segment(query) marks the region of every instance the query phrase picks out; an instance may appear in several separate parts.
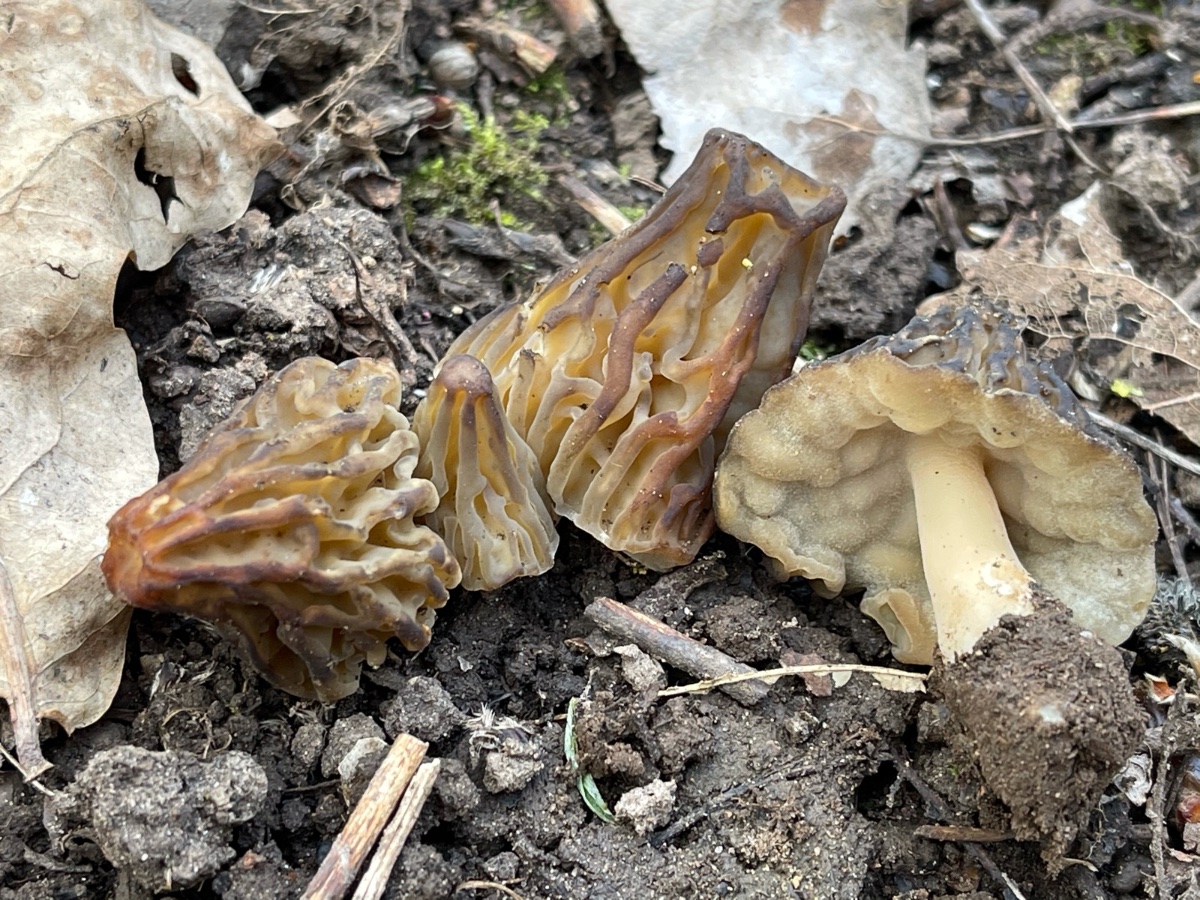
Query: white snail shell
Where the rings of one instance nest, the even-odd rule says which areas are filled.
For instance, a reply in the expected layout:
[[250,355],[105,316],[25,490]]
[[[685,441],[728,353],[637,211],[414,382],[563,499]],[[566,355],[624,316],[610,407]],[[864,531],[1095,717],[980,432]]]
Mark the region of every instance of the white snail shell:
[[479,73],[480,66],[476,56],[466,44],[455,41],[449,41],[442,44],[430,57],[427,64],[431,78],[440,87],[459,91],[468,89],[473,85]]

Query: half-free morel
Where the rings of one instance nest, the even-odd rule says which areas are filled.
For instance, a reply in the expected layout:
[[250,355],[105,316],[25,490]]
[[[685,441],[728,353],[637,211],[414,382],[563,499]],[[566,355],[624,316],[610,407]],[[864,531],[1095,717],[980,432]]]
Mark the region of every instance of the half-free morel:
[[400,378],[392,363],[359,358],[338,366],[320,358],[304,358],[274,375],[227,420],[213,429],[183,468],[125,506],[109,522],[110,542],[102,567],[111,591],[134,606],[201,617],[241,644],[270,681],[293,694],[332,702],[355,691],[362,662],[382,663],[388,638],[397,637],[411,651],[427,645],[434,614],[460,579],[459,566],[439,536],[413,520],[437,507],[438,497],[431,482],[411,477],[418,458],[417,438],[399,411]]
[[1018,319],[983,302],[914,320],[898,333],[809,366],[767,392],[761,407],[736,425],[716,475],[716,509],[721,528],[767,552],[780,576],[803,575],[824,595],[866,588],[861,608],[883,626],[900,660],[935,664],[934,686],[973,744],[985,780],[1011,809],[1013,830],[1020,839],[1044,838],[1046,858],[1055,865],[1111,778],[1142,741],[1145,727],[1120,655],[1114,648],[1142,620],[1155,589],[1156,520],[1143,496],[1141,476],[1134,462],[1095,429],[1082,406],[1051,367],[1026,350]]
[[657,570],[690,562],[712,530],[711,484],[715,460],[734,421],[757,404],[764,390],[787,374],[807,328],[812,290],[845,199],[840,190],[819,185],[744,136],[712,130],[689,169],[639,223],[562,273],[530,301],[490,313],[462,334],[448,353],[474,355],[490,369],[507,418],[538,458],[554,510],[613,549]]
[[454,355],[441,360],[427,395],[414,416],[413,429],[423,437],[416,475],[432,482],[440,497],[440,505],[423,518],[446,542],[462,567],[465,590],[495,590],[516,578],[540,574],[551,569],[559,539],[545,493],[544,477],[532,452],[506,419],[487,367],[468,355]]

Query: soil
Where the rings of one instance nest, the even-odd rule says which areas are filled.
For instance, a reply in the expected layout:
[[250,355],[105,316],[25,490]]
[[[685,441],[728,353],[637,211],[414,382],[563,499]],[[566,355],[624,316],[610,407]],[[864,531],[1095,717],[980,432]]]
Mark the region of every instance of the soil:
[[[781,679],[761,697],[714,692],[658,699],[658,688],[695,680],[613,640],[583,614],[596,597],[616,598],[758,669],[796,660],[895,666],[882,631],[858,611],[857,597],[816,598],[802,581],[775,583],[756,551],[718,534],[702,552],[696,579],[645,573],[566,524],[554,571],[486,595],[455,591],[421,654],[395,650],[350,698],[325,706],[274,690],[205,623],[165,615],[135,614],[122,686],[108,715],[68,738],[46,725],[43,746],[54,767],[35,790],[9,769],[0,772],[0,900],[89,897],[280,898],[299,897],[392,739],[404,732],[426,741],[443,767],[384,897],[659,898],[1088,898],[1200,896],[1190,812],[1200,805],[1200,731],[1194,723],[1194,673],[1163,634],[1197,629],[1195,595],[1160,606],[1112,665],[1088,684],[1103,706],[1106,678],[1139,683],[1137,762],[1114,786],[1078,780],[1072,759],[1047,760],[1033,741],[1003,773],[1011,781],[1023,766],[1046,771],[1037,786],[1077,792],[1040,824],[1050,844],[1010,839],[1014,823],[1001,799],[984,785],[960,721],[936,693],[896,693],[868,677]],[[156,7],[210,39],[263,113],[285,104],[337,105],[261,177],[251,211],[224,233],[199,236],[159,273],[126,273],[115,312],[136,346],[164,475],[176,469],[207,430],[275,371],[300,356],[393,356],[403,376],[410,414],[452,338],[490,309],[517,299],[605,236],[555,178],[571,173],[625,211],[648,208],[658,194],[644,183],[665,159],[637,68],[609,25],[605,53],[589,61],[572,53],[555,15],[543,4],[416,0],[398,32],[397,3],[369,0],[274,16],[253,5],[160,3]],[[1061,139],[1044,136],[930,151],[910,183],[895,186],[893,232],[841,238],[821,277],[810,335],[818,348],[839,349],[901,326],[924,298],[958,283],[953,252],[971,235],[1020,219],[1044,220],[1097,176]],[[993,10],[1006,33],[1026,36],[1021,55],[1044,86],[1079,75],[1084,116],[1200,99],[1200,19],[1182,3],[1152,4],[1170,25],[1157,34],[1081,4],[1073,12],[1027,2]],[[550,76],[534,81],[511,57],[475,39],[483,70],[457,98],[512,131],[521,114],[546,118],[532,156],[549,176],[535,197],[514,188],[478,221],[404,197],[417,166],[466,141],[447,103],[405,107],[414,98],[446,97],[448,75],[428,65],[436,45],[473,28],[469,17],[505,20],[562,51]],[[994,133],[1039,121],[1025,88],[960,5],[917,0],[910,36],[927,44],[938,127],[964,134]],[[1200,266],[1200,249],[1191,235],[1200,185],[1193,177],[1175,204],[1130,203],[1122,240],[1139,277],[1177,295]],[[574,697],[577,757],[618,819],[607,824],[586,808],[563,750],[568,707]],[[1192,118],[1145,124],[1189,172],[1200,170],[1200,128]],[[1111,171],[1129,154],[1131,126],[1079,131],[1080,149]],[[1196,450],[1111,396],[1108,411],[1186,452]],[[990,700],[1002,712],[1030,702],[1028,672]],[[1015,666],[1010,658],[971,678],[992,679]],[[1130,737],[1121,709],[1111,719],[1120,743]],[[975,731],[1004,740],[1000,719]],[[395,33],[403,37],[381,63],[380,50]],[[1175,694],[1143,677],[1168,678]]]

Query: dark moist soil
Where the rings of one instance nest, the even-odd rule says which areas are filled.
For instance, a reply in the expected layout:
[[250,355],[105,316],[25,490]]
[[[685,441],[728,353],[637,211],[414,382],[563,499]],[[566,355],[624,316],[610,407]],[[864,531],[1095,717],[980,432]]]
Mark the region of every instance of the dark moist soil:
[[[595,597],[617,598],[757,668],[801,660],[892,665],[884,636],[850,598],[815,599],[803,583],[775,584],[756,553],[720,535],[703,552],[697,577],[640,572],[566,524],[555,570],[488,595],[455,592],[422,654],[397,653],[363,677],[359,693],[327,707],[275,691],[205,624],[162,615],[134,615],[124,680],[110,713],[68,740],[46,726],[47,795],[0,772],[0,900],[109,897],[280,898],[299,896],[392,738],[407,732],[427,742],[442,771],[389,884],[385,897],[662,898],[692,897],[905,898],[1088,898],[1198,896],[1187,830],[1176,812],[1200,806],[1200,780],[1188,780],[1200,746],[1183,691],[1174,706],[1140,710],[1146,777],[1124,776],[1124,791],[1064,779],[1058,786],[1088,794],[1043,824],[1062,842],[1080,825],[1076,843],[1047,866],[1040,844],[1007,839],[1013,823],[1000,799],[984,788],[958,721],[930,695],[890,692],[866,676],[781,681],[751,707],[720,692],[656,700],[657,688],[693,680],[613,641],[582,615]],[[117,319],[136,345],[164,474],[176,469],[205,431],[286,362],[304,356],[393,355],[407,384],[409,413],[456,333],[604,239],[601,231],[554,179],[570,173],[624,209],[648,208],[657,194],[621,172],[652,179],[664,159],[637,69],[610,27],[601,58],[575,59],[545,5],[415,1],[400,46],[369,66],[397,25],[396,3],[315,4],[323,11],[277,16],[246,6],[161,3],[163,13],[202,31],[234,73],[258,72],[249,96],[260,111],[339,96],[335,126],[324,118],[261,178],[251,212],[224,233],[199,236],[161,273],[128,272],[117,297]],[[911,186],[895,185],[895,232],[842,239],[826,266],[812,320],[815,343],[834,350],[902,325],[924,297],[955,285],[954,251],[968,226],[1002,228],[1014,216],[1043,220],[1096,176],[1054,137],[929,151]],[[519,113],[546,117],[534,156],[549,176],[538,200],[518,191],[497,198],[519,227],[442,218],[400,197],[418,164],[464,142],[446,103],[410,127],[379,129],[382,112],[437,91],[428,55],[471,16],[500,17],[564,51],[552,75],[532,84],[510,57],[477,41],[484,73],[458,98],[510,130]],[[1184,5],[1167,2],[1171,41],[1085,11],[1023,47],[1022,56],[1045,86],[1076,73],[1086,111],[1099,114],[1194,99],[1200,24]],[[943,132],[986,134],[1038,121],[1026,91],[959,5],[917,2],[911,34],[930,48],[930,86]],[[1131,204],[1122,238],[1140,276],[1174,294],[1190,280],[1199,260],[1190,232],[1196,180],[1178,209]],[[1158,610],[1123,657],[1153,674],[1187,680],[1181,656],[1160,635],[1195,626],[1179,604]],[[575,697],[578,758],[619,820],[608,825],[586,809],[563,751],[568,704]],[[1186,118],[1150,126],[1188,170],[1196,171],[1200,129]],[[1080,146],[1107,168],[1120,163],[1128,128],[1080,132]],[[1028,35],[1046,21],[1040,5],[1018,4],[993,11],[1006,33]],[[1027,703],[1028,672],[989,699],[999,714]],[[1021,668],[983,653],[975,684]],[[1035,744],[1003,776],[1045,766]],[[1038,783],[1075,770],[1060,758]],[[999,718],[975,731],[1003,741]],[[977,830],[934,834],[919,829],[939,824]],[[1127,741],[1128,720],[1112,726]]]

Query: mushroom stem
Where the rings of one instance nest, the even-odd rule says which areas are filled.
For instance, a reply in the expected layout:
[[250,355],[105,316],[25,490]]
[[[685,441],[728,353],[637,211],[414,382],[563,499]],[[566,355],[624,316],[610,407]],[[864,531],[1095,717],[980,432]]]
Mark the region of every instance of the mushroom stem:
[[1032,578],[1017,558],[1007,533],[1006,527],[977,449],[954,447],[935,435],[920,435],[911,437],[906,460],[913,488],[923,566],[935,616],[939,647],[946,662],[953,662],[959,654],[971,651],[978,639],[1005,615],[1030,615],[1033,611]]

